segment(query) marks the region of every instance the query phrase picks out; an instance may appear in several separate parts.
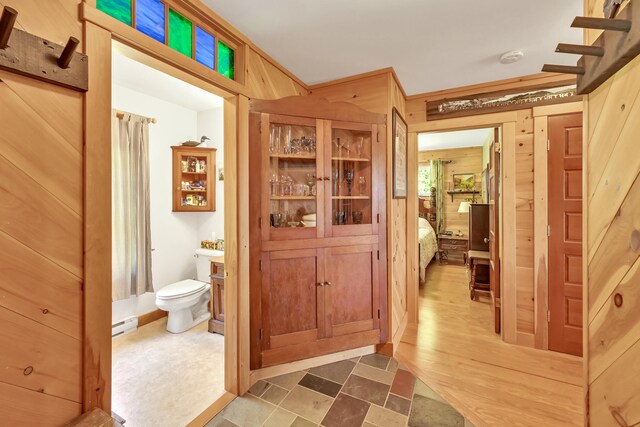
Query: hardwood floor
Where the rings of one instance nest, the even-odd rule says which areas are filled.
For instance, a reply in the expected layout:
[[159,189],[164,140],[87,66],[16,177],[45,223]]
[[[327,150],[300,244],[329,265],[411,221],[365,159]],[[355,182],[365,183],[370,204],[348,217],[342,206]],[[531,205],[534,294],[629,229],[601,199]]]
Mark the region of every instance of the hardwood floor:
[[469,297],[467,272],[465,267],[452,265],[438,265],[434,262],[427,269],[426,285],[420,286],[420,324],[408,326],[395,356],[422,380],[477,426],[583,426],[582,358],[507,344],[493,330],[489,297],[480,297],[480,301],[471,301]]

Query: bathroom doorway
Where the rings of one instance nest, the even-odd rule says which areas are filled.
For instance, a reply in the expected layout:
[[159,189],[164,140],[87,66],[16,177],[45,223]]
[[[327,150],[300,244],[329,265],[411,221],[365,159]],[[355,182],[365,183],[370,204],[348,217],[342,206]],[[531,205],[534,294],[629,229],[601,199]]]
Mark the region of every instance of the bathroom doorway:
[[[112,95],[113,123],[112,172],[113,232],[112,377],[112,411],[133,426],[184,426],[193,421],[225,393],[224,280],[224,98],[140,62],[141,54],[117,42],[112,43]],[[134,270],[139,282],[119,281],[120,277],[131,277]],[[139,268],[130,268],[134,258],[138,259]],[[122,194],[126,184],[131,184],[129,194]],[[132,256],[132,247],[138,247],[137,256]],[[130,231],[135,220],[137,233]]]

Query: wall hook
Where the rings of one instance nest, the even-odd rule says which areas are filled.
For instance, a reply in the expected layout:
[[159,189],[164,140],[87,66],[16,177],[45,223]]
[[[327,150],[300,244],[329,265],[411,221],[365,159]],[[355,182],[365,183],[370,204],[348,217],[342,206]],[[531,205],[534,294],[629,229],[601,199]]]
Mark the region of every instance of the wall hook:
[[74,52],[79,44],[79,40],[74,37],[70,37],[59,58],[57,61],[59,67],[63,69],[67,69],[73,57]]
[[561,65],[545,64],[542,69],[543,72],[558,73],[568,74],[585,75],[585,68],[578,66],[569,66]]
[[2,14],[0,18],[0,49],[4,49],[8,46],[8,42],[12,32],[18,13],[15,9],[5,6],[3,10]]
[[606,30],[626,32],[630,31],[632,24],[632,20],[622,19],[615,19],[591,17],[576,17],[571,25],[572,28],[593,29]]

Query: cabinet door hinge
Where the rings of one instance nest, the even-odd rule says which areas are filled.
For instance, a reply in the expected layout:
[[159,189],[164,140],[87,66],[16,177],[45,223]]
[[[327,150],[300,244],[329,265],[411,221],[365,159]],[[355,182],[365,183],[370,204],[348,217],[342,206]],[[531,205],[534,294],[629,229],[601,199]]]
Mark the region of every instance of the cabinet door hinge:
[[547,150],[550,151],[550,141],[548,138],[547,143]]
[[547,236],[550,237],[551,233],[551,227],[549,224],[547,227]]
[[259,340],[262,340],[263,338],[263,330],[261,327],[259,330]]
[[262,227],[262,217],[259,217],[259,229],[263,228]]
[[259,260],[259,271],[262,271],[262,260]]
[[379,308],[377,311],[377,318],[380,319],[381,317],[381,311]]
[[378,144],[380,141],[380,136],[379,132],[377,132],[376,137]]
[[377,223],[380,223],[380,214],[377,214]]
[[547,311],[547,322],[550,322],[551,318],[551,314],[550,311]]
[[380,253],[378,249],[377,254],[377,258],[379,261],[380,257]]

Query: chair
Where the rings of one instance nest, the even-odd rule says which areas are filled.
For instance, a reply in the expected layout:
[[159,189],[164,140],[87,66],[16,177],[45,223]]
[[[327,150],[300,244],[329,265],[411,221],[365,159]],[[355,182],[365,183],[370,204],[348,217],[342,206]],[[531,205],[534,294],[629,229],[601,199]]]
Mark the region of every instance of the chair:
[[490,265],[490,253],[486,251],[469,250],[468,254],[470,273],[470,283],[469,281],[470,299],[475,300],[478,292],[485,292],[490,295],[490,285],[489,281],[483,282],[478,281],[478,265]]

